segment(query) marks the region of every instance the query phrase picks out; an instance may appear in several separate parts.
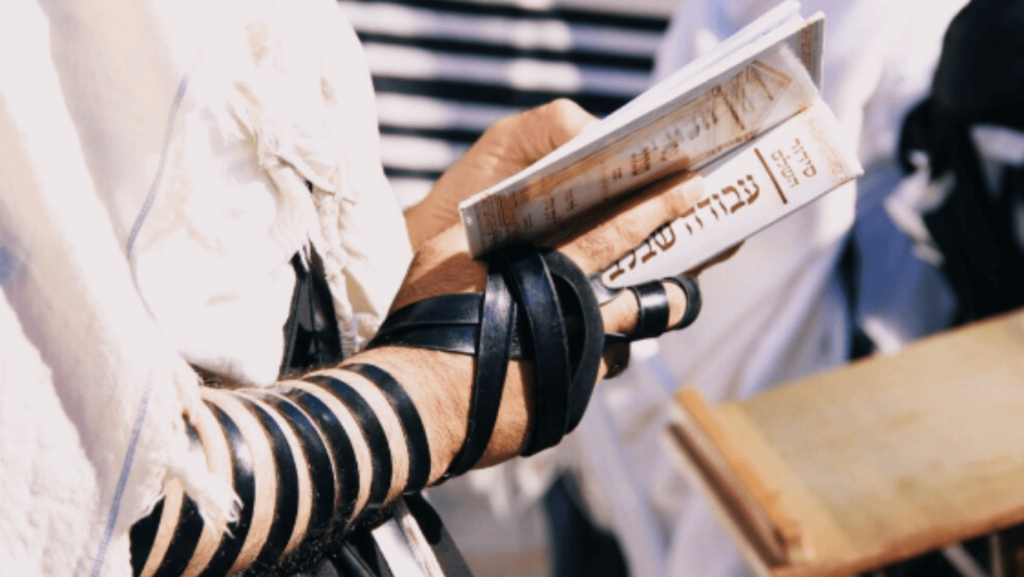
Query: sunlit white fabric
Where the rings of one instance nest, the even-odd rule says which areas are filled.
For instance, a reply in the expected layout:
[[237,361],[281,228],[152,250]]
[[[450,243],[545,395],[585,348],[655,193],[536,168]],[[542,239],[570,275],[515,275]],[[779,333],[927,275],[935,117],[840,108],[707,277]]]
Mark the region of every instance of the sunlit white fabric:
[[128,575],[128,529],[156,501],[165,478],[180,478],[213,522],[223,523],[230,513],[231,490],[208,479],[202,455],[190,455],[182,417],[198,400],[198,381],[186,361],[255,385],[272,383],[279,368],[294,276],[288,261],[304,245],[314,244],[324,260],[347,353],[355,351],[376,330],[411,259],[403,221],[380,167],[371,85],[356,37],[331,0],[216,2],[113,2],[11,0],[0,7],[0,285],[3,289],[0,359],[0,494],[26,499],[0,516],[0,564],[19,575]]

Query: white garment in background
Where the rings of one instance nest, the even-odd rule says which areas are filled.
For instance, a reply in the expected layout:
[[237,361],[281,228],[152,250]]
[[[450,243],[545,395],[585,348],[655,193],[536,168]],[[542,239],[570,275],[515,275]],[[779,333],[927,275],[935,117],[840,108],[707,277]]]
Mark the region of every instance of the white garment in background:
[[157,1],[9,0],[0,5],[0,345],[0,493],[6,500],[0,520],[0,568],[22,576],[129,575],[128,529],[155,503],[166,479],[181,480],[211,521],[222,524],[230,514],[231,491],[208,476],[202,455],[189,454],[182,416],[198,403],[198,382],[187,361],[259,386],[275,381],[294,279],[289,259],[310,240],[323,255],[347,354],[375,333],[411,258],[404,223],[380,168],[371,84],[357,40],[332,0]]
[[[869,329],[881,327],[897,344],[945,327],[952,310],[952,298],[934,268],[912,256],[911,243],[890,223],[880,202],[901,180],[893,158],[903,115],[928,92],[945,28],[965,0],[894,2],[883,0],[815,0],[802,3],[804,16],[820,10],[826,14],[824,97],[838,117],[846,142],[857,150],[867,173],[859,182],[832,193],[754,237],[732,259],[701,274],[704,309],[693,327],[636,348],[631,368],[622,377],[599,386],[595,400],[614,424],[615,443],[609,443],[606,430],[588,433],[590,414],[584,419],[580,472],[595,499],[597,514],[621,539],[633,574],[714,577],[747,574],[737,552],[701,498],[689,490],[661,441],[673,393],[683,385],[695,385],[711,403],[745,396],[843,363],[849,347],[848,303],[836,276],[836,265],[856,216],[863,277],[857,318]],[[662,77],[694,58],[777,4],[768,0],[686,0],[674,17],[659,57],[657,71]],[[615,501],[640,501],[646,510],[623,516]],[[614,477],[599,473],[611,463],[636,473]]]

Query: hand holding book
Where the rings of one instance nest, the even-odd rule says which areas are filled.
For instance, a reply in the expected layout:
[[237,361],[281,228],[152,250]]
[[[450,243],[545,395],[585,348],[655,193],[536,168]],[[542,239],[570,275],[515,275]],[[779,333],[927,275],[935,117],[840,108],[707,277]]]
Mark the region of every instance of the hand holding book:
[[632,194],[670,173],[689,171],[704,176],[706,194],[686,216],[667,224],[602,274],[605,285],[620,287],[675,274],[697,266],[828,191],[858,176],[861,170],[855,158],[838,143],[836,121],[819,96],[823,17],[801,18],[798,4],[788,1],[719,46],[530,167],[462,203],[460,208],[471,251],[476,257],[511,242],[536,239],[579,220],[581,216],[616,197]]

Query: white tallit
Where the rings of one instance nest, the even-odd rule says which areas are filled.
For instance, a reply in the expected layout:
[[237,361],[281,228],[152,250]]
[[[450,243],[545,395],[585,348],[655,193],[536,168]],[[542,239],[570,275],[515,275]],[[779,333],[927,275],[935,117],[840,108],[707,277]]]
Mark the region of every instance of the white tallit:
[[5,500],[0,517],[0,568],[19,575],[129,575],[128,529],[153,505],[166,481],[183,482],[211,521],[221,523],[231,514],[232,492],[208,476],[202,456],[188,453],[183,417],[198,401],[198,382],[188,362],[261,386],[273,382],[278,370],[294,277],[289,260],[310,241],[324,258],[347,354],[357,350],[376,329],[411,259],[404,223],[380,169],[371,85],[357,40],[331,0],[164,1],[7,0],[0,5],[0,345],[0,494]]

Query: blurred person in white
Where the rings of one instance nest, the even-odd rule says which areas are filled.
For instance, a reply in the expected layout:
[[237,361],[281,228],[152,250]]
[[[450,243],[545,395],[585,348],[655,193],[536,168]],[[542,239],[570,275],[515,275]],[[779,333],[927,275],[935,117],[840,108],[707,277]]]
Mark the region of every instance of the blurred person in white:
[[[748,571],[706,503],[682,480],[661,440],[673,394],[684,384],[696,385],[711,402],[748,396],[875,351],[892,352],[908,341],[946,327],[953,321],[955,299],[940,273],[915,243],[892,223],[884,201],[904,180],[894,153],[904,116],[928,93],[947,25],[966,1],[813,0],[801,3],[805,16],[819,10],[826,14],[824,97],[839,119],[845,140],[857,151],[867,173],[860,181],[832,193],[749,240],[734,260],[742,265],[709,271],[700,278],[704,295],[714,295],[696,325],[702,330],[635,347],[630,370],[601,390],[580,430],[579,477],[594,516],[617,535],[624,547],[632,574],[715,577],[745,575]],[[656,76],[661,78],[694,59],[778,3],[773,0],[686,0],[674,15],[656,64]]]

